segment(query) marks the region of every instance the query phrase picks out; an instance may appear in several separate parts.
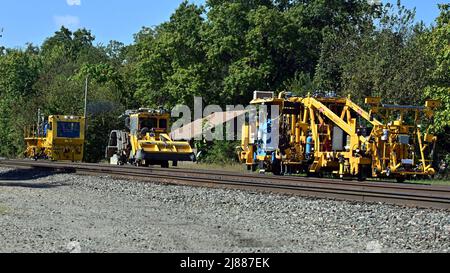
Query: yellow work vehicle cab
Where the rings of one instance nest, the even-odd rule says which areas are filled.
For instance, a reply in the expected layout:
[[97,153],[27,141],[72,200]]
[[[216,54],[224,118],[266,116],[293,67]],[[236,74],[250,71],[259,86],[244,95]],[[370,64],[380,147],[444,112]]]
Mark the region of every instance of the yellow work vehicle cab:
[[35,125],[26,127],[25,132],[25,142],[27,147],[24,153],[25,157],[35,159],[47,159],[55,161],[64,161],[81,162],[83,159],[83,154],[85,139],[85,118],[83,117],[70,115],[53,115],[48,117],[48,121],[41,121]]
[[160,165],[165,168],[169,167],[170,160],[176,167],[179,161],[195,161],[195,156],[193,150],[188,142],[172,140],[169,134],[169,126],[171,115],[167,112],[160,109],[157,110],[142,108],[138,110],[129,110],[123,115],[126,119],[125,124],[126,130],[115,130],[111,132],[108,146],[106,149],[106,158],[114,165],[132,164],[138,166]]

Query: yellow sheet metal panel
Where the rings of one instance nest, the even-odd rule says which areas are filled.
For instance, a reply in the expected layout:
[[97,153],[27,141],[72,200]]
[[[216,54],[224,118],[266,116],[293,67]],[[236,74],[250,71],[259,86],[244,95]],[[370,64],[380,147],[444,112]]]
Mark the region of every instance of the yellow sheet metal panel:
[[379,97],[369,97],[365,98],[365,104],[374,105],[379,105],[381,102],[381,98]]

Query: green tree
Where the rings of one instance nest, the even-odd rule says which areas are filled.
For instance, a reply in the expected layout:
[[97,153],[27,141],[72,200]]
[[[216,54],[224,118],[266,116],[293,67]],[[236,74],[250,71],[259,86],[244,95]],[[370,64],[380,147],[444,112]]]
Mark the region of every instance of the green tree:
[[125,107],[131,100],[126,83],[120,73],[125,60],[123,56],[124,48],[122,44],[113,41],[106,47],[93,45],[95,38],[90,31],[83,29],[72,32],[67,29],[63,28],[45,41],[41,49],[40,59],[42,59],[43,67],[38,80],[35,84],[35,88],[42,91],[42,95],[35,101],[43,110],[46,115],[57,114],[63,114],[84,115],[84,95],[85,79],[89,78],[87,134],[85,160],[93,162],[103,159],[104,154],[104,148],[107,144],[108,132],[113,129],[123,129],[117,126],[117,117],[124,111]]
[[31,116],[27,114],[28,108],[28,101],[32,99],[39,94],[32,86],[39,76],[40,62],[34,52],[8,49],[4,55],[0,55],[0,144],[0,155],[14,156],[23,149],[23,127],[27,122],[32,120]]
[[381,96],[385,102],[414,104],[423,102],[423,89],[428,83],[427,69],[430,65],[430,60],[425,53],[425,45],[420,38],[426,31],[422,23],[414,23],[414,11],[408,10],[398,2],[396,8],[389,4],[385,5],[381,13],[378,27],[372,22],[363,29],[355,28],[351,24],[342,31],[327,29],[322,47],[321,55],[315,76],[315,82],[318,87],[319,91],[334,91],[342,96],[350,95],[357,101],[361,103],[364,97],[371,96]]
[[[443,133],[441,140],[449,131],[450,105],[449,74],[449,5],[441,5],[441,14],[432,30],[414,22],[414,12],[398,5],[369,5],[366,0],[207,0],[203,7],[184,1],[172,15],[169,21],[152,28],[145,27],[134,36],[134,43],[127,46],[117,41],[112,41],[106,45],[95,45],[95,36],[87,29],[72,31],[63,27],[38,47],[28,43],[22,50],[0,48],[0,155],[18,155],[23,149],[22,126],[35,121],[35,113],[39,107],[45,114],[83,114],[85,78],[89,78],[88,131],[86,157],[89,162],[102,159],[109,131],[123,128],[117,118],[125,109],[164,106],[169,109],[176,104],[192,104],[193,96],[202,96],[207,104],[248,104],[254,90],[291,91],[301,96],[314,91],[335,91],[341,95],[351,95],[359,102],[366,96],[382,96],[385,102],[406,103],[421,103],[428,97],[439,99],[444,103],[435,118],[435,130]],[[223,162],[222,150],[228,155],[234,154],[234,144],[208,143],[209,159]]]
[[159,26],[154,29],[144,29],[134,37],[137,38],[135,47],[137,51],[137,61],[135,74],[136,90],[135,97],[144,105],[155,107],[162,106],[171,107],[178,103],[184,103],[192,101],[194,95],[206,94],[206,84],[204,80],[207,73],[204,62],[204,58],[203,45],[200,33],[203,22],[202,14],[204,9],[184,1],[171,17],[170,21]]
[[429,33],[423,37],[427,45],[427,52],[433,61],[433,65],[429,67],[430,73],[430,84],[424,89],[426,98],[439,99],[442,104],[435,115],[433,129],[438,135],[438,146],[436,149],[438,159],[444,159],[450,164],[450,78],[450,4],[440,5],[440,15],[436,20],[436,24]]
[[428,51],[434,63],[431,73],[431,82],[425,89],[425,93],[428,97],[441,100],[442,106],[437,113],[435,119],[435,129],[442,132],[445,128],[450,126],[450,45],[450,4],[440,5],[440,15],[436,20],[436,24],[430,33],[425,37],[428,43]]

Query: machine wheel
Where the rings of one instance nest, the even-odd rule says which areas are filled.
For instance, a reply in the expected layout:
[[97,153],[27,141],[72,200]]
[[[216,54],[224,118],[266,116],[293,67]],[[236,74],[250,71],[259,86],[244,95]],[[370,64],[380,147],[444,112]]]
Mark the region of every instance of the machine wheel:
[[369,166],[364,165],[359,167],[359,171],[357,176],[357,180],[360,181],[366,181],[368,176],[370,175],[370,170],[371,172],[370,166]]
[[358,174],[357,181],[363,182],[367,180],[367,178],[363,176],[359,175]]
[[276,160],[272,162],[272,173],[275,175],[281,175],[282,173],[282,169],[281,162],[278,160]]
[[169,168],[169,163],[167,160],[165,163],[164,161],[161,165],[162,168]]

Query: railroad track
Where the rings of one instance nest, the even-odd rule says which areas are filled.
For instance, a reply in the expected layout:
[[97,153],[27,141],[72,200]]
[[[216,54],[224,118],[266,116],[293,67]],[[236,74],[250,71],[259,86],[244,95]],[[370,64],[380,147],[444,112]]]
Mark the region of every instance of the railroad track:
[[450,210],[450,186],[404,184],[381,182],[365,182],[328,179],[323,179],[285,176],[285,177],[251,174],[223,171],[199,170],[177,168],[165,169],[153,167],[147,168],[141,168],[130,166],[115,166],[99,164],[75,163],[64,163],[24,160],[0,160],[0,166],[15,168],[37,168],[55,171],[75,173],[83,175],[102,175],[114,177],[167,184],[193,186],[247,190],[305,196],[319,198],[325,198],[350,201],[373,202],[378,202],[404,206],[443,209]]

